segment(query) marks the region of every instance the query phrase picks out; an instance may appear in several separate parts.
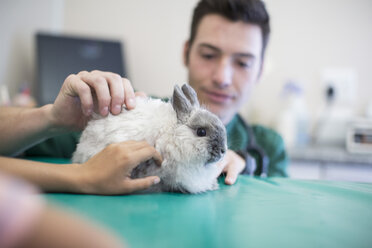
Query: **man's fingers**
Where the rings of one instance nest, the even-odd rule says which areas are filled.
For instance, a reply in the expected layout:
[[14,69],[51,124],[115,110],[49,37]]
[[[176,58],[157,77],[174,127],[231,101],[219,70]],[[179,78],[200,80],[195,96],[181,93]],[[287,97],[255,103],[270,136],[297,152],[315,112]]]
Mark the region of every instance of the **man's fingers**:
[[121,113],[123,102],[124,104],[125,94],[124,96],[125,91],[124,87],[122,83],[122,79],[119,75],[114,73],[106,72],[104,75],[108,82],[110,91],[111,99],[111,105],[110,110],[111,108],[111,113],[116,115],[117,114]]
[[93,107],[94,107],[92,95],[90,87],[84,82],[76,75],[69,75],[71,76],[67,77],[65,82],[67,83],[66,88],[67,86],[68,92],[65,93],[71,97],[79,97],[81,105],[82,111],[86,116],[90,116],[90,115],[93,111]]
[[231,165],[229,166],[228,167],[226,176],[225,181],[226,184],[231,185],[235,183],[239,174],[239,173],[236,167]]
[[152,159],[159,165],[163,162],[162,158],[159,152],[152,146],[145,141],[127,141],[120,143],[122,151],[130,151],[131,161],[131,169],[135,168],[137,166],[142,162]]
[[131,193],[137,191],[146,189],[160,182],[160,178],[156,176],[149,176],[149,177],[134,179],[128,179],[124,181],[123,186],[127,193]]
[[160,154],[155,148],[151,146],[146,142],[145,142],[144,146],[140,147],[135,153],[136,164],[135,167],[140,163],[146,161],[150,159],[152,159],[160,166],[163,160]]
[[156,152],[153,157],[154,160],[156,164],[160,167],[163,161],[162,157],[161,156],[158,152]]
[[227,172],[227,162],[224,160],[221,161],[216,164],[217,167],[221,169],[221,172]]
[[82,103],[82,110],[85,115],[89,115],[93,110],[92,104],[96,108],[98,104],[98,113],[105,117],[110,112],[115,115],[121,113],[122,105],[125,104],[128,109],[133,109],[136,104],[134,90],[129,80],[121,77],[121,76],[115,73],[96,70],[90,72],[84,71],[80,72],[76,75],[72,75],[68,78],[72,87],[74,87],[72,94],[76,92]]
[[130,109],[131,109],[135,108],[136,104],[135,95],[133,88],[129,80],[124,78],[122,80],[122,84],[124,88],[124,95],[125,95],[124,99],[124,103],[125,103],[127,108]]
[[146,93],[141,91],[137,91],[136,93],[135,91],[135,95],[136,97],[147,98],[148,97]]
[[109,108],[111,101],[111,99],[109,87],[107,80],[103,75],[90,73],[81,73],[80,76],[82,80],[92,88],[93,88],[95,93],[97,97],[98,102],[99,112],[102,116],[106,116],[109,112]]
[[149,159],[153,159],[158,166],[162,166],[161,165],[163,161],[163,160],[159,152],[152,146],[151,146],[146,142],[145,141],[146,145],[140,150],[142,150],[144,158],[148,158],[142,161],[145,161]]

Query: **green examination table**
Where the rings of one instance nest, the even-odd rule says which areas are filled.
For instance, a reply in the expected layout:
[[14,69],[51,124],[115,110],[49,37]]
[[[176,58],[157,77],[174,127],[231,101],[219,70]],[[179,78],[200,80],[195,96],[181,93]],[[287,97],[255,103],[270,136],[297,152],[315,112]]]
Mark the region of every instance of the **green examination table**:
[[[220,189],[197,195],[190,195],[175,193],[111,196],[82,195],[74,194],[45,194],[47,201],[62,206],[105,226],[119,236],[131,247],[237,247],[351,247],[372,247],[372,184],[363,183],[295,180],[284,178],[270,178],[264,179],[245,176],[240,176],[236,184],[232,186],[226,186],[220,179]],[[60,160],[53,161],[49,158],[47,162],[67,162]]]

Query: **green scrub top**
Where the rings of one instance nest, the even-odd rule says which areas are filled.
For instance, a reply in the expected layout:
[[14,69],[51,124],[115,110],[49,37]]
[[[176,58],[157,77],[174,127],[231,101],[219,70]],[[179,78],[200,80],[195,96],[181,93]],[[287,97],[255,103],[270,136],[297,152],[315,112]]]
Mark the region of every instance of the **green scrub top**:
[[[286,177],[288,176],[287,172],[288,158],[283,140],[279,134],[273,130],[269,128],[265,127],[261,125],[251,125],[250,127],[254,136],[255,142],[257,146],[264,150],[266,154],[269,159],[269,167],[268,176],[273,177],[273,176],[280,177]],[[241,116],[237,114],[234,117],[226,127],[227,132],[228,144],[229,149],[234,150],[232,151],[246,150],[250,143],[252,139],[245,123]],[[262,168],[259,166],[255,172],[255,175],[260,175]],[[259,158],[258,154],[250,154],[258,161],[263,158]]]
[[[257,145],[265,151],[269,159],[269,169],[268,176],[272,176],[287,177],[287,172],[286,170],[288,162],[287,156],[282,138],[274,130],[258,125],[253,125],[251,126]],[[25,151],[25,156],[30,157],[35,156],[40,157],[71,158],[73,153],[75,150],[80,137],[80,132],[75,132],[58,136],[48,139],[33,147]],[[250,141],[249,133],[246,128],[242,116],[236,115],[226,127],[228,140],[228,148],[235,151],[246,149]],[[260,172],[260,168],[259,167],[255,172],[258,176]],[[252,154],[256,159],[259,159],[256,154]]]

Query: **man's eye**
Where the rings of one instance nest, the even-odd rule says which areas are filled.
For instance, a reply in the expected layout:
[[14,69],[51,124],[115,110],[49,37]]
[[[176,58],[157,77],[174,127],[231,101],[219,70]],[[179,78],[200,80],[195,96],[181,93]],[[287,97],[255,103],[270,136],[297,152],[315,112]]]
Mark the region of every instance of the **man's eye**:
[[246,62],[242,61],[237,61],[237,65],[242,68],[250,68],[251,67],[251,63]]
[[202,54],[201,56],[205,59],[210,60],[214,58],[216,56],[212,54]]

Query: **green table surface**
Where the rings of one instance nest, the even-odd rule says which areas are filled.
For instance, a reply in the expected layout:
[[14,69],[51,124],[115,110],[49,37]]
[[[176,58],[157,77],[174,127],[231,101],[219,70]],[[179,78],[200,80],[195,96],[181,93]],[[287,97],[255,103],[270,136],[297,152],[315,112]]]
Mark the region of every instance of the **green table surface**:
[[[46,199],[51,202],[68,208],[105,226],[124,239],[130,247],[372,247],[372,184],[345,182],[293,180],[286,178],[270,178],[264,179],[245,176],[240,176],[236,184],[232,186],[225,185],[220,180],[220,189],[197,195],[189,195],[176,193],[112,196],[80,195],[74,194],[45,194]],[[55,162],[64,162],[59,160]]]

